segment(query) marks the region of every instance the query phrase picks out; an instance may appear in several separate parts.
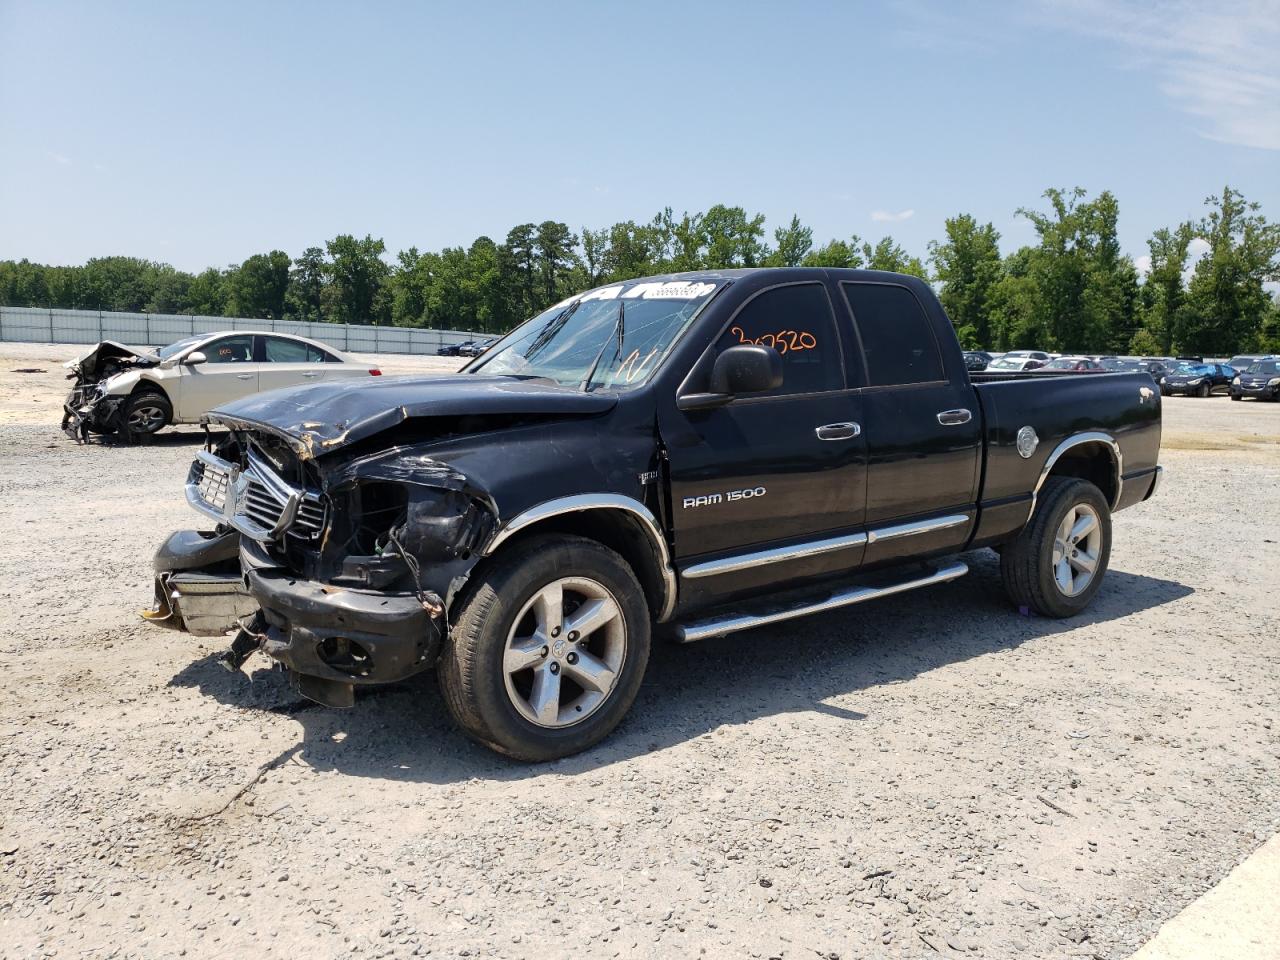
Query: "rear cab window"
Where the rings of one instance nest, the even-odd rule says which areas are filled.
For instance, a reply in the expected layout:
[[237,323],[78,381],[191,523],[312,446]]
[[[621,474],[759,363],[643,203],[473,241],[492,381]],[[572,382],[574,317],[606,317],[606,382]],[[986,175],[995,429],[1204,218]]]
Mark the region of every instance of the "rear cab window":
[[932,383],[946,380],[940,351],[930,323],[920,303],[907,287],[892,284],[849,281],[840,284],[852,314],[866,367],[869,387],[884,387]]

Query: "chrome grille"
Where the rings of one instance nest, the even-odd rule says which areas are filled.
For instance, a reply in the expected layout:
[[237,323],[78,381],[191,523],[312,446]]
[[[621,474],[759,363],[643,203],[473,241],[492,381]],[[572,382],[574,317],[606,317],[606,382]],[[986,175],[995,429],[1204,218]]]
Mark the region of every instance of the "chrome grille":
[[312,538],[319,534],[324,525],[325,509],[320,497],[311,491],[300,491],[285,482],[261,459],[250,454],[248,467],[244,470],[207,452],[201,452],[192,464],[187,483],[187,498],[193,507],[221,522],[228,523],[243,534],[262,541],[274,540],[288,532],[296,536]]
[[192,477],[196,483],[200,498],[206,503],[220,511],[225,510],[226,496],[229,485],[229,473],[212,467],[197,459],[192,465]]

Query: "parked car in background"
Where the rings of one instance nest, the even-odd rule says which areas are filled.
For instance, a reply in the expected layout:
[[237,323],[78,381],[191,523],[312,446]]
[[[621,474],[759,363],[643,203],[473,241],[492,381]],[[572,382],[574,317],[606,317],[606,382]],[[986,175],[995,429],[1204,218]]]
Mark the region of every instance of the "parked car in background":
[[1232,400],[1240,400],[1247,396],[1258,399],[1275,401],[1280,399],[1280,357],[1259,358],[1234,377],[1228,389]]
[[966,369],[972,372],[977,372],[985,370],[994,358],[992,354],[985,351],[967,351],[963,353]]
[[1062,356],[1049,361],[1041,369],[1046,371],[1069,372],[1102,372],[1106,369],[1098,361],[1082,356]]
[[1022,355],[1007,354],[991,361],[984,372],[995,372],[999,373],[1024,372],[1042,367],[1046,361],[1035,359]]
[[1273,359],[1272,355],[1269,354],[1265,355],[1238,355],[1225,362],[1239,373],[1246,371],[1252,365],[1257,362],[1262,360]]
[[1167,374],[1169,369],[1164,362],[1152,359],[1110,358],[1101,361],[1102,368],[1109,372],[1145,372],[1158,382],[1159,378]]
[[1006,352],[1003,356],[1016,358],[1031,359],[1037,361],[1042,364],[1046,363],[1055,356],[1044,351],[1030,350],[1014,350]]
[[437,351],[437,356],[459,356],[462,349],[475,341],[469,340],[459,342],[446,344],[440,347]]
[[85,440],[89,434],[151,435],[171,424],[199,422],[213,407],[264,391],[321,382],[380,375],[380,370],[359,362],[326,345],[305,338],[278,333],[246,331],[223,331],[184,338],[153,353],[136,350],[113,341],[102,341],[87,354],[66,364],[75,383],[64,405],[62,428],[72,439]]
[[1214,392],[1227,392],[1235,375],[1235,371],[1231,367],[1220,364],[1212,364],[1189,362],[1181,362],[1159,380],[1162,394],[1167,395],[1181,394],[1208,397]]
[[458,356],[471,357],[476,357],[482,354],[497,341],[498,337],[489,337],[466,342],[466,343],[459,345]]

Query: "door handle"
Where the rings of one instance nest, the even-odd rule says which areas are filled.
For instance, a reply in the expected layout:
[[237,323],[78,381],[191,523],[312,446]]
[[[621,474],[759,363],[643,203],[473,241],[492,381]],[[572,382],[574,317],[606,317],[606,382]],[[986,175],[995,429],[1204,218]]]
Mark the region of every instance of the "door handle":
[[238,374],[236,379],[243,380],[248,380],[253,378],[255,376],[252,374]]
[[962,408],[944,411],[937,413],[937,420],[942,425],[961,425],[969,423],[972,419],[972,414],[969,409]]
[[852,422],[844,422],[825,425],[815,428],[815,433],[818,439],[830,441],[851,439],[859,436],[861,432],[860,424]]

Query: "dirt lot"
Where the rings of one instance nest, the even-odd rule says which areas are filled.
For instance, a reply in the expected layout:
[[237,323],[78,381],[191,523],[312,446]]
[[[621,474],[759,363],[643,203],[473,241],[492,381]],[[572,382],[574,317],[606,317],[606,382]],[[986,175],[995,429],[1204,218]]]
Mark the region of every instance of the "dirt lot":
[[[451,726],[430,675],[360,698],[348,713],[308,706],[257,659],[251,681],[212,662],[219,645],[143,625],[135,611],[150,604],[149,556],[167,530],[197,522],[179,493],[199,433],[174,431],[147,448],[77,447],[56,430],[67,348],[0,344],[0,802],[0,954],[6,957],[375,956],[1123,957],[1280,827],[1280,545],[1280,405],[1174,398],[1165,402],[1167,481],[1157,500],[1117,516],[1112,569],[1089,615],[1064,623],[1019,616],[1003,601],[994,554],[974,553],[969,578],[897,599],[704,644],[658,648],[633,715],[602,747],[544,767],[508,763],[465,741]],[[380,357],[389,373],[407,362]]]

